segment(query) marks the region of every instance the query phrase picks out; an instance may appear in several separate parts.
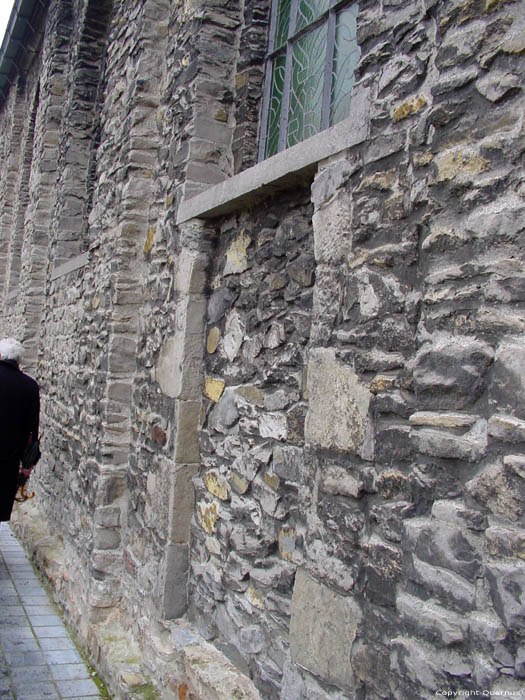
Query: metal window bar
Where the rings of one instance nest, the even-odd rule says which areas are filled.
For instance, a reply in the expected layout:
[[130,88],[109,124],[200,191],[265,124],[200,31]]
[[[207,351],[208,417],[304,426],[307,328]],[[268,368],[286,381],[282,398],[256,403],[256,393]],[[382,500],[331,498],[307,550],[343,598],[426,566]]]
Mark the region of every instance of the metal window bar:
[[291,84],[292,76],[293,38],[295,34],[297,9],[299,0],[292,0],[290,11],[289,32],[286,47],[285,79],[284,81],[280,120],[279,132],[278,153],[286,148],[287,131],[288,123]]
[[331,88],[337,19],[338,11],[343,8],[352,5],[352,0],[331,0],[329,8],[313,21],[296,32],[296,19],[299,0],[291,0],[289,28],[286,45],[275,48],[275,36],[278,8],[278,0],[272,0],[269,45],[265,63],[265,77],[258,157],[259,162],[264,160],[268,133],[268,121],[272,88],[273,59],[286,52],[285,80],[281,110],[277,152],[284,150],[286,146],[292,68],[293,46],[301,37],[323,24],[328,23],[327,32],[327,44],[323,82],[323,91],[321,121],[321,130],[330,127]]
[[321,114],[321,130],[327,129],[330,125],[330,112],[332,84],[333,63],[334,55],[337,15],[336,11],[332,6],[329,12],[328,18],[327,37],[327,43],[323,81],[323,90]]
[[269,50],[265,61],[264,74],[263,107],[261,117],[258,154],[258,161],[264,161],[267,136],[268,124],[268,117],[269,107],[272,85],[272,63],[270,56],[274,46],[277,17],[278,2],[274,0],[271,4],[271,10],[269,34]]

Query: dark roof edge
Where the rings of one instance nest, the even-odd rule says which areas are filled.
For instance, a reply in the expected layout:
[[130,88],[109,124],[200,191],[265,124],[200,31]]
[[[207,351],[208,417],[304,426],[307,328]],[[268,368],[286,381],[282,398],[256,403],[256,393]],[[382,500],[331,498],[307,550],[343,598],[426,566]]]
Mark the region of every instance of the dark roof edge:
[[0,50],[0,107],[5,102],[10,89],[14,82],[15,74],[21,71],[20,60],[29,49],[28,34],[34,35],[38,29],[32,25],[31,21],[35,14],[35,9],[39,7],[44,10],[48,7],[48,0],[15,0]]

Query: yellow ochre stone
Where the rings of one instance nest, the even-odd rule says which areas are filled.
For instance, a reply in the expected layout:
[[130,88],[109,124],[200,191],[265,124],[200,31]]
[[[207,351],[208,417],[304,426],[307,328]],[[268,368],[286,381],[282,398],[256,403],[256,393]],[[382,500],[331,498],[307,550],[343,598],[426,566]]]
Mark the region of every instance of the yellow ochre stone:
[[274,491],[278,490],[280,484],[280,480],[278,476],[274,474],[266,473],[264,475],[264,480]]
[[248,481],[238,474],[233,471],[231,478],[231,483],[236,492],[242,495],[248,490],[249,485]]
[[471,151],[460,149],[455,150],[441,154],[435,160],[438,167],[438,175],[436,181],[439,182],[455,179],[462,176],[476,174],[486,171],[490,166],[490,161],[476,153]]
[[228,120],[228,116],[224,109],[220,108],[215,114],[215,120],[223,122],[225,122]]
[[378,375],[372,379],[369,388],[370,392],[374,394],[391,389],[395,387],[396,381],[396,377],[383,375]]
[[226,255],[226,263],[223,273],[224,275],[240,273],[246,270],[248,266],[247,259],[247,249],[251,241],[250,236],[243,229],[237,238],[232,243],[228,249]]
[[248,74],[249,73],[246,72],[242,73],[236,74],[235,79],[236,88],[239,89],[243,87],[247,84],[248,80]]
[[220,331],[218,327],[214,327],[209,330],[206,346],[208,354],[213,354],[216,350],[218,346],[220,337]]
[[516,2],[516,0],[486,0],[485,5],[484,12],[487,13],[491,12],[497,9],[501,6],[508,3],[512,2]]
[[390,190],[396,181],[396,173],[393,169],[389,171],[379,172],[363,178],[357,190],[359,192],[366,188],[382,190]]
[[424,95],[420,95],[412,100],[409,100],[403,103],[396,108],[393,113],[393,121],[399,121],[408,117],[420,111],[423,107],[427,105],[427,100]]
[[214,501],[210,504],[206,503],[198,503],[198,519],[201,526],[209,535],[213,535],[215,531],[216,521],[217,521],[219,508],[218,503]]
[[253,607],[255,607],[260,610],[264,610],[265,608],[263,600],[262,593],[258,591],[251,585],[246,592],[246,596]]
[[204,482],[209,492],[221,500],[225,501],[229,499],[230,494],[228,485],[225,478],[213,471],[209,471],[204,476]]
[[205,381],[204,393],[208,398],[216,403],[218,402],[224,390],[225,384],[223,380],[207,377]]
[[429,152],[424,152],[426,153],[414,154],[413,158],[413,162],[415,167],[423,167],[429,164],[433,159],[433,154]]
[[254,385],[243,385],[235,389],[236,394],[240,395],[243,398],[250,403],[260,406],[264,406],[264,394],[261,389]]
[[155,230],[153,226],[149,226],[151,227],[149,228],[144,246],[144,253],[147,254],[153,249],[154,238]]

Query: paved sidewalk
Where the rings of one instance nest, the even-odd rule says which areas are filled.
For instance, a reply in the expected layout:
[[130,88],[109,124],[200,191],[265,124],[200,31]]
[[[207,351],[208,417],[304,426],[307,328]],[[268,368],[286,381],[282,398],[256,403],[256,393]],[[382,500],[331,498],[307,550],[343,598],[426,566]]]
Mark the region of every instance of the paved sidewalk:
[[88,669],[56,612],[25,554],[6,522],[0,525],[0,700],[93,700],[101,697]]

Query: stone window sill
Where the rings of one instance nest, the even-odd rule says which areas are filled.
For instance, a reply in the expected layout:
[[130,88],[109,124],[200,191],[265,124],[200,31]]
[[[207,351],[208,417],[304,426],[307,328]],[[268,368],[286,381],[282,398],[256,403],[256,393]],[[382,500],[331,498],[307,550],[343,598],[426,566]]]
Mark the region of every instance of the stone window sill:
[[177,224],[181,224],[195,218],[212,218],[232,213],[246,207],[257,203],[277,192],[301,184],[310,184],[319,162],[366,140],[368,133],[368,120],[370,104],[368,89],[356,89],[352,98],[351,117],[320,133],[263,161],[239,174],[232,177],[188,199],[183,198],[178,209]]

